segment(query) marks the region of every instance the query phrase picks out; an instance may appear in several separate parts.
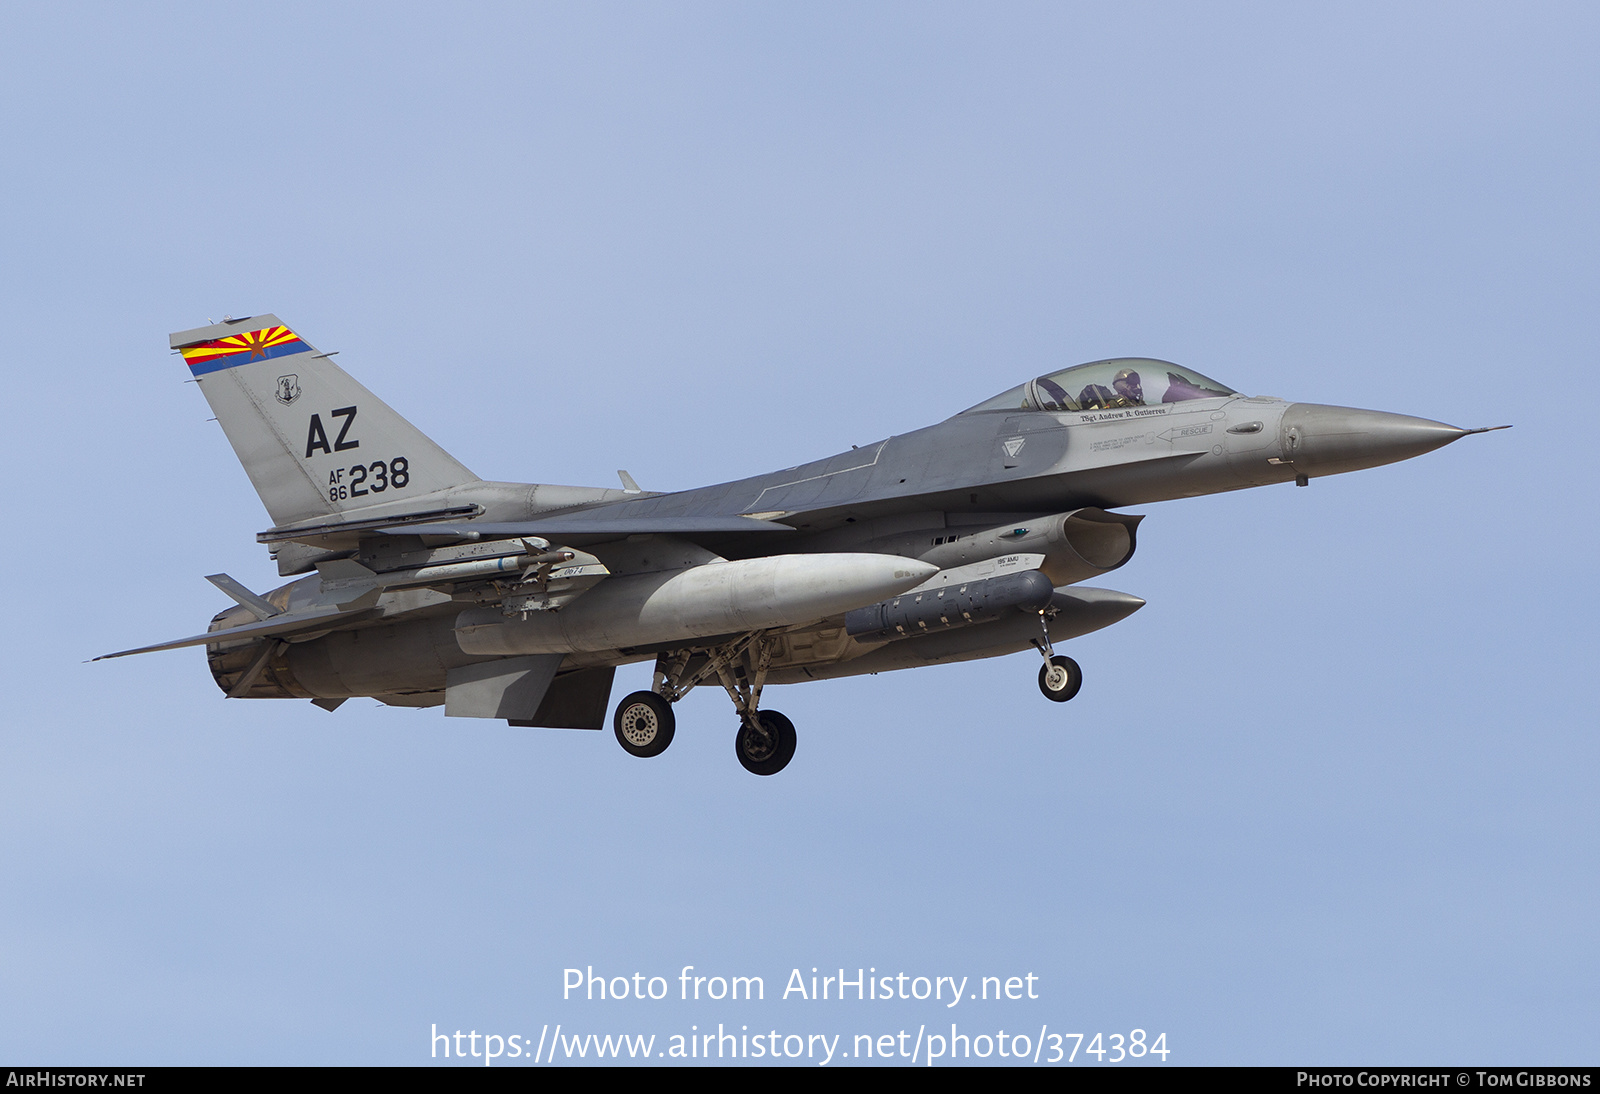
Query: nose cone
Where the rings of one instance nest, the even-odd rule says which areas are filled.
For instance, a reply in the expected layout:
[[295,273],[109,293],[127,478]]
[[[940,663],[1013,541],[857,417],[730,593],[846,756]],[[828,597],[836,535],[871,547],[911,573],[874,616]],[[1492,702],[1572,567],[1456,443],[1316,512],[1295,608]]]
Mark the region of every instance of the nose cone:
[[1327,475],[1373,467],[1415,457],[1449,444],[1472,431],[1431,420],[1383,412],[1312,404],[1292,404],[1284,413],[1281,426],[1282,459],[1303,475]]

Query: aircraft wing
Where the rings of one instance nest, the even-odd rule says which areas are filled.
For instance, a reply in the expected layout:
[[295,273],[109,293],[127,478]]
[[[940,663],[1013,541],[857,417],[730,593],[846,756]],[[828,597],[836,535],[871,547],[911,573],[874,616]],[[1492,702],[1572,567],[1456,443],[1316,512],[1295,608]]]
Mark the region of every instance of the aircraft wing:
[[575,536],[591,536],[599,539],[648,534],[691,536],[698,534],[761,533],[794,532],[794,527],[773,521],[744,516],[679,516],[585,517],[582,513],[524,521],[493,523],[476,521],[455,523],[410,524],[379,530],[402,535],[467,535],[560,537],[565,543]]
[[240,639],[287,635],[304,631],[330,629],[330,624],[352,621],[364,614],[331,606],[298,613],[276,615],[264,621],[205,633],[159,644],[104,655],[91,659],[95,661],[143,653],[224,642]]

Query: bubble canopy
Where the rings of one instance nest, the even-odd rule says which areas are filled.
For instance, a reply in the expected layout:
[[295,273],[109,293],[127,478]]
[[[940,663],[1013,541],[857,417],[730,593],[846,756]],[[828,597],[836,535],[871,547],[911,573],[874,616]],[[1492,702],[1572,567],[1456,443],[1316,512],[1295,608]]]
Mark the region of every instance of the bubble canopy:
[[1001,410],[1080,411],[1164,404],[1237,395],[1234,391],[1194,371],[1166,361],[1143,358],[1120,358],[1087,363],[1038,377],[1002,393],[961,413]]

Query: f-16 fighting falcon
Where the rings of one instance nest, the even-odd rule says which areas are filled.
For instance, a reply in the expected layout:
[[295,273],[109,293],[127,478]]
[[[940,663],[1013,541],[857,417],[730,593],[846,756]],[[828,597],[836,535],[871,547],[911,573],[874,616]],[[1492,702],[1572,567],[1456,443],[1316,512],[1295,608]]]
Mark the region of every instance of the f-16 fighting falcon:
[[770,776],[786,767],[797,747],[794,724],[761,704],[763,687],[1036,651],[1043,697],[1066,703],[1081,687],[1081,668],[1054,645],[1120,621],[1145,603],[1128,594],[1080,585],[1128,562],[1141,516],[1115,512],[1124,507],[1353,471],[1414,457],[1476,432],[1416,417],[1244,396],[1193,370],[1163,361],[1127,357],[1079,365],[1028,380],[940,423],[798,467],[694,490],[651,494],[621,471],[622,489],[483,481],[271,314],[171,335],[273,521],[259,536],[290,583],[259,595],[223,573],[207,578],[235,602],[198,635],[109,656],[204,645],[213,678],[229,698],[304,698],[329,711],[357,695],[404,707],[443,706],[446,716],[503,719],[514,726],[603,729],[617,665],[653,659],[653,688],[622,697],[610,719],[619,744],[634,757],[659,756],[674,740],[674,703],[699,684],[720,683],[738,711],[734,752],[749,772]]

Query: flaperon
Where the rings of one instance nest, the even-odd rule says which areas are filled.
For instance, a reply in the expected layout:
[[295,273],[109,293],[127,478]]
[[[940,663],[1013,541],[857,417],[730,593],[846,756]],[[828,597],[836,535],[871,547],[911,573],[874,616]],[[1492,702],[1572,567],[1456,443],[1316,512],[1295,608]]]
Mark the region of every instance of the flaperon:
[[1476,431],[1409,416],[1244,396],[1183,366],[1138,357],[1099,361],[1039,376],[937,424],[812,463],[734,482],[662,495],[642,490],[622,471],[623,490],[482,481],[272,314],[172,334],[274,522],[259,536],[291,583],[259,596],[224,574],[208,579],[236,602],[201,635],[107,656],[204,645],[214,678],[230,698],[306,698],[329,710],[356,695],[400,706],[444,706],[446,715],[506,719],[511,725],[602,729],[616,665],[654,659],[654,687],[622,698],[612,720],[621,747],[640,758],[660,754],[674,737],[674,702],[699,683],[720,683],[739,712],[735,754],[750,772],[773,775],[794,755],[795,727],[779,712],[759,708],[763,687],[1037,650],[1040,690],[1052,701],[1071,700],[1083,680],[1078,665],[1052,645],[1120,621],[1145,603],[1136,596],[1077,584],[1122,566],[1133,554],[1139,517],[1112,511],[1122,507],[1346,472],[1418,456]]

